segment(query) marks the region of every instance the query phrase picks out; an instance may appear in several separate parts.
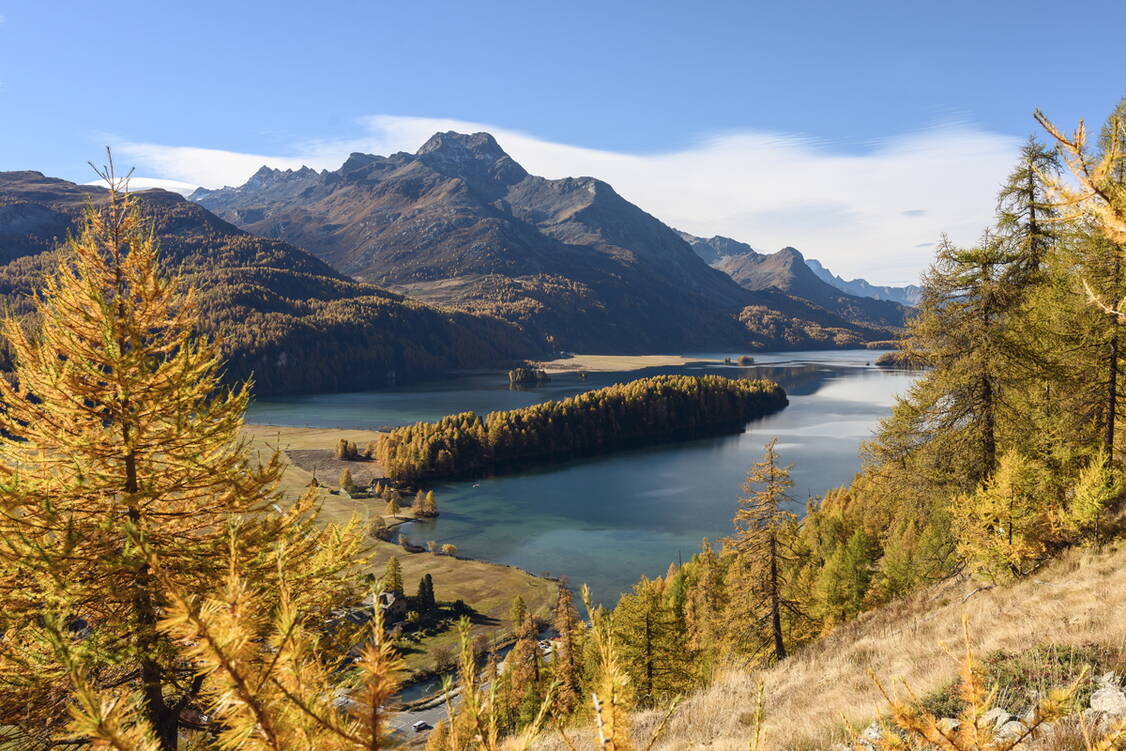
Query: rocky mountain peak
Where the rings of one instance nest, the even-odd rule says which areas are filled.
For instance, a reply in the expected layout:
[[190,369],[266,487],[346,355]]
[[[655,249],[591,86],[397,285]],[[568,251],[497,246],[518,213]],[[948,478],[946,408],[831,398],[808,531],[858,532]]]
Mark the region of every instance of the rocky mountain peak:
[[682,231],[677,232],[704,261],[713,266],[725,257],[740,256],[758,257],[760,255],[748,244],[723,236],[717,235],[710,238],[698,237]]
[[253,189],[260,189],[270,187],[285,177],[286,173],[281,170],[262,165],[247,181],[243,186]]
[[448,131],[435,134],[417,150],[416,156],[428,166],[443,174],[461,179],[493,200],[501,195],[497,189],[512,185],[527,177],[528,173],[503,150],[491,134],[484,132],[469,134]]
[[778,251],[778,254],[781,259],[791,262],[799,262],[804,264],[805,260],[803,254],[795,248],[791,246],[787,246]]
[[467,160],[471,159],[492,162],[508,157],[492,135],[486,132],[479,132],[471,134],[459,133],[455,131],[436,132],[415,152],[419,156],[431,154],[454,160]]

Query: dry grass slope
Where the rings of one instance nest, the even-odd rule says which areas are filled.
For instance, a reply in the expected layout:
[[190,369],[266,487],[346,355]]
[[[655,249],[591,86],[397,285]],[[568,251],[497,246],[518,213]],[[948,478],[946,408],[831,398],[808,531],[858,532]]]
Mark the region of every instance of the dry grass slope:
[[[685,700],[653,751],[704,749],[711,751],[746,751],[750,739],[759,680],[765,683],[766,749],[821,749],[847,739],[847,726],[862,728],[887,709],[868,672],[897,687],[901,680],[921,696],[940,690],[955,679],[962,642],[962,621],[965,616],[980,655],[999,650],[1014,653],[1042,644],[1109,647],[1120,654],[1126,649],[1126,545],[1100,553],[1078,550],[1032,577],[1011,586],[980,590],[981,583],[963,579],[944,582],[903,601],[873,611],[803,649],[781,665],[760,672],[732,669],[720,675],[711,687]],[[647,740],[664,713],[642,712],[634,719],[638,737]],[[540,748],[561,751],[566,748],[560,740],[548,739]]]

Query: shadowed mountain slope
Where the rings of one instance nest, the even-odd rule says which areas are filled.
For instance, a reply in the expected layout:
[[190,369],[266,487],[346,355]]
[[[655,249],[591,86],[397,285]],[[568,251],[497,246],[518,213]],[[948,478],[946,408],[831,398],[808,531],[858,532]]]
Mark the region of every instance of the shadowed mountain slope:
[[[199,289],[205,332],[221,336],[232,380],[254,375],[257,393],[371,388],[453,368],[481,367],[542,353],[517,327],[491,317],[435,308],[342,275],[320,260],[285,242],[253,236],[173,192],[151,190],[137,193],[143,213],[151,219],[162,247],[162,261],[169,270],[179,269]],[[106,190],[26,172],[0,172],[0,298],[17,315],[31,312],[29,295],[39,287],[43,274],[57,261],[56,245],[79,228],[83,207],[105,199]]]
[[430,301],[493,314],[521,325],[533,337],[552,348],[593,352],[652,352],[728,347],[782,347],[839,346],[888,337],[884,327],[850,322],[832,311],[780,292],[745,290],[723,273],[709,267],[676,232],[617,194],[610,185],[589,176],[551,180],[528,174],[486,133],[464,134],[450,132],[433,135],[415,154],[399,153],[386,157],[353,153],[338,171],[260,169],[243,187],[196,191],[190,198],[250,232],[293,242],[344,273]]

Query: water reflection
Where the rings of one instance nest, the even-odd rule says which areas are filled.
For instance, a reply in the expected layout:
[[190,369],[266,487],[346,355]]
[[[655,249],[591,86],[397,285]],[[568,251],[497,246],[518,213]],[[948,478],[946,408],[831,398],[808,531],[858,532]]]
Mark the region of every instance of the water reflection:
[[[376,428],[434,419],[453,412],[510,409],[656,373],[715,373],[731,377],[772,378],[784,386],[791,400],[788,408],[749,424],[745,433],[641,448],[605,456],[530,467],[518,473],[472,481],[443,483],[437,487],[441,514],[437,520],[408,524],[404,531],[412,542],[451,542],[468,555],[568,577],[573,584],[588,583],[597,601],[611,602],[640,576],[662,574],[670,562],[697,551],[701,538],[727,535],[743,478],[769,438],[777,436],[782,460],[793,464],[795,509],[801,509],[807,497],[849,482],[859,467],[858,448],[915,375],[869,367],[880,353],[862,350],[849,352],[757,354],[754,367],[706,365],[654,368],[634,373],[591,373],[584,379],[569,373],[521,390],[509,390],[504,374],[490,373],[377,392],[290,397],[257,402],[249,413],[252,422],[323,427]],[[719,359],[732,353],[708,353]]]

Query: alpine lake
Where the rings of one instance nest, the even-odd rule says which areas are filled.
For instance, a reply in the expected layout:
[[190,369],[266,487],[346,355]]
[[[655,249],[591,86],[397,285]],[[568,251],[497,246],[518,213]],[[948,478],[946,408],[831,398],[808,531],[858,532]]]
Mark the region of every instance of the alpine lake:
[[729,534],[744,477],[774,437],[781,462],[793,465],[790,498],[800,515],[808,498],[849,483],[861,465],[860,449],[918,374],[874,366],[882,351],[865,349],[754,354],[754,366],[723,365],[725,356],[737,360],[741,353],[691,353],[684,358],[706,362],[619,372],[557,373],[546,383],[512,389],[503,372],[476,373],[375,391],[262,398],[251,405],[246,419],[251,423],[307,427],[379,430],[471,410],[483,415],[565,397],[589,390],[656,374],[714,374],[735,378],[765,378],[777,381],[789,396],[789,407],[747,424],[743,433],[660,444],[556,463],[527,465],[507,474],[433,484],[441,516],[407,523],[400,529],[412,543],[424,545],[430,540],[457,545],[459,555],[517,566],[533,573],[565,577],[573,588],[587,583],[596,602],[612,604],[642,576],[662,575],[671,563],[694,555],[704,537],[714,540]]

